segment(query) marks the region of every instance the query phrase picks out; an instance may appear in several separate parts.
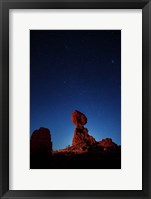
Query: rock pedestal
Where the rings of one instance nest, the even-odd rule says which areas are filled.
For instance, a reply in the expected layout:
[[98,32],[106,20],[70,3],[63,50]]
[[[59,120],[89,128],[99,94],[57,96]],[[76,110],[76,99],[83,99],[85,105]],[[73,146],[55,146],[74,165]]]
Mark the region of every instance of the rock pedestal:
[[90,145],[94,143],[96,143],[96,141],[93,137],[88,134],[88,132],[87,128],[79,129],[81,128],[76,128],[74,132],[74,136],[72,141],[72,145],[74,146],[77,145],[86,144]]
[[90,145],[94,143],[96,143],[96,141],[93,137],[88,134],[88,129],[83,126],[87,123],[87,119],[85,115],[79,111],[76,110],[72,112],[71,119],[73,123],[76,127],[76,129],[75,129],[73,138],[72,142],[72,146],[76,146],[80,145],[78,146],[85,145]]

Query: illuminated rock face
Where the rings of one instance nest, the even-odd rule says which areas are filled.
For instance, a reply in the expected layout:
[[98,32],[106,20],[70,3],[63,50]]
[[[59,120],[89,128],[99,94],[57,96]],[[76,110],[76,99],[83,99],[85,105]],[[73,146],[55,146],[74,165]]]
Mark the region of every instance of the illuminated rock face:
[[102,140],[98,142],[98,145],[104,148],[109,148],[116,149],[117,146],[118,145],[114,143],[111,138],[104,138],[106,139],[102,139]]
[[71,119],[73,123],[76,127],[75,132],[74,130],[74,134],[72,142],[72,146],[76,146],[80,145],[78,146],[85,145],[90,145],[94,143],[96,143],[96,141],[93,137],[88,134],[88,129],[83,126],[87,123],[87,118],[84,114],[79,111],[76,110],[72,112]]
[[74,125],[78,128],[82,128],[87,122],[87,118],[84,114],[79,111],[76,110],[72,112],[71,119]]
[[75,129],[73,138],[72,143],[73,146],[78,145],[82,145],[80,144],[86,145],[84,144],[90,145],[94,143],[96,143],[96,141],[93,137],[88,134],[88,132],[87,128],[83,128],[85,127],[81,128],[77,128]]

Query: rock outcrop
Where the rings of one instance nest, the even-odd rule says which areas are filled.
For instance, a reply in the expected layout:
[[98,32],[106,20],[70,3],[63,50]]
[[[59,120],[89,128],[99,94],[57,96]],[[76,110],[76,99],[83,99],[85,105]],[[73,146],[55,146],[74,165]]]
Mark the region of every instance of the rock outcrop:
[[103,140],[99,141],[99,145],[103,147],[115,147],[118,145],[114,143],[111,138],[104,138],[106,139],[101,139]]
[[49,168],[56,169],[75,169],[79,168],[88,169],[101,169],[99,168],[105,169],[109,168],[114,169],[121,168],[121,148],[114,143],[111,138],[106,138],[100,141],[96,141],[95,138],[88,133],[88,129],[83,126],[87,123],[87,117],[81,112],[76,110],[72,112],[71,118],[72,122],[76,127],[74,131],[74,135],[72,141],[72,145],[62,149],[58,150],[52,150],[51,135],[49,129],[40,127],[37,131],[36,129],[31,136],[30,145],[30,168],[33,169],[51,169]]
[[102,140],[98,142],[98,145],[104,148],[104,150],[108,151],[107,150],[109,151],[110,150],[112,150],[112,151],[117,149],[117,144],[114,143],[111,138],[105,138],[107,139],[102,139]]
[[90,147],[96,143],[96,141],[93,137],[88,134],[88,129],[83,126],[87,123],[87,118],[84,114],[79,111],[76,110],[72,112],[71,119],[73,123],[76,127],[76,129],[74,131],[74,135],[72,141],[72,146],[74,146],[70,149],[74,149],[75,152],[75,149],[80,152],[88,151]]
[[30,142],[30,168],[48,168],[49,166],[49,161],[52,154],[52,148],[51,135],[49,129],[40,127],[42,128],[37,129],[39,130],[36,130],[34,131],[31,137]]
[[90,136],[88,133],[88,129],[83,127],[84,128],[77,128],[75,129],[73,138],[72,142],[72,146],[79,145],[83,145],[81,144],[86,145],[84,144],[90,145],[97,142],[96,141],[93,137],[94,136]]
[[31,151],[32,155],[34,153],[46,153],[52,151],[52,146],[51,137],[49,129],[45,128],[41,128],[43,127],[39,128],[39,129],[34,131],[31,137],[30,143]]

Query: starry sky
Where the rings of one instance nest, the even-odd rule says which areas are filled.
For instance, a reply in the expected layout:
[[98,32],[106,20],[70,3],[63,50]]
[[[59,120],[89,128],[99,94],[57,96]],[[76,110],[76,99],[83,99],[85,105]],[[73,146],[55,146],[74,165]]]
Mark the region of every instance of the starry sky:
[[71,114],[73,110],[78,110],[86,115],[88,120],[87,124],[84,126],[89,129],[89,134],[93,136],[97,141],[107,137],[112,138],[115,143],[121,144],[121,30],[30,30],[30,136],[33,131],[42,127],[50,128],[54,150],[64,148],[71,144],[75,127],[71,121]]

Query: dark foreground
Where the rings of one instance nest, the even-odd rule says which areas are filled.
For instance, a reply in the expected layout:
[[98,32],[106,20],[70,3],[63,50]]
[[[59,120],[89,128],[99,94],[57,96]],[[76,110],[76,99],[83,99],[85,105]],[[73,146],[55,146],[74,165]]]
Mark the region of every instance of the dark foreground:
[[68,152],[55,152],[47,156],[43,154],[36,156],[31,157],[30,165],[30,169],[121,169],[121,150],[119,149],[118,151],[114,152],[107,152],[95,153],[91,152],[83,153],[76,154]]

